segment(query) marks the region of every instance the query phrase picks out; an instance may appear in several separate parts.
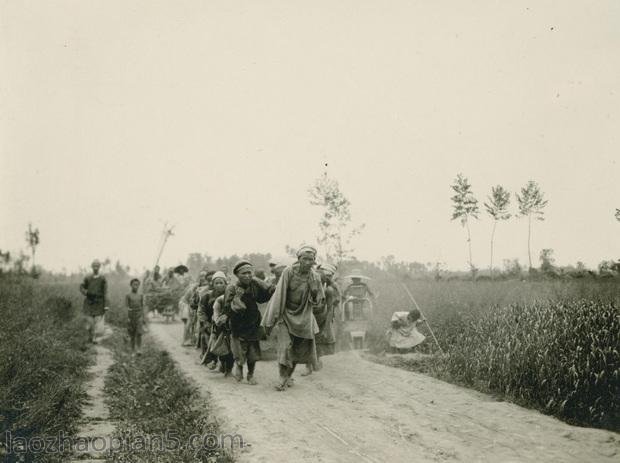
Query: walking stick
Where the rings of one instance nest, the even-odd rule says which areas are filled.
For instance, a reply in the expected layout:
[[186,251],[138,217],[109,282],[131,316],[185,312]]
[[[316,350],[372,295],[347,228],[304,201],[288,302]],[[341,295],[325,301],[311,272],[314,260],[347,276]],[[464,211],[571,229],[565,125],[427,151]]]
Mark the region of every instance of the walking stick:
[[405,284],[401,282],[401,284],[411,300],[414,304],[424,319],[424,320],[429,331],[437,346],[442,354],[444,353],[437,339],[434,334],[434,333],[427,320],[409,289],[408,288]]

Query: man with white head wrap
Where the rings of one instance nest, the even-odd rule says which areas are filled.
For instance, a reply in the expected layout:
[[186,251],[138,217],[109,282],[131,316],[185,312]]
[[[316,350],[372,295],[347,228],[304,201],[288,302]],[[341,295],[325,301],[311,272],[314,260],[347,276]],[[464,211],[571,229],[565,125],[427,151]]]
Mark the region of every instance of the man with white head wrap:
[[276,389],[283,391],[291,384],[291,377],[298,362],[317,366],[315,335],[318,331],[317,323],[313,314],[313,307],[322,304],[324,297],[324,293],[319,274],[311,268],[315,265],[317,250],[310,246],[303,246],[297,253],[298,261],[284,270],[263,318],[262,323],[268,334],[275,329],[277,341],[278,358],[280,381]]

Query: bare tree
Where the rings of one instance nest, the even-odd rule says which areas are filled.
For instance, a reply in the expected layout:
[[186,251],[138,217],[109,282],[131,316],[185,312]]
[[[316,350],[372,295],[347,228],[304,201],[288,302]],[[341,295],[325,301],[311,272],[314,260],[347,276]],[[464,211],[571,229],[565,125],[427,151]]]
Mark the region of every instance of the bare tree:
[[31,266],[31,270],[33,274],[36,272],[36,268],[35,259],[36,249],[40,242],[40,237],[38,229],[33,229],[32,224],[29,222],[28,229],[26,232],[26,240],[27,244],[30,249],[32,258]]
[[473,263],[472,254],[470,225],[469,227],[470,218],[478,219],[479,210],[478,201],[473,194],[471,185],[466,177],[461,174],[458,174],[454,184],[450,186],[456,194],[451,197],[453,208],[452,220],[459,219],[462,226],[466,228],[467,232],[467,239],[469,255],[469,263],[470,269],[473,279],[477,270]]
[[491,194],[488,198],[488,202],[483,203],[487,212],[493,219],[493,225],[490,246],[490,272],[492,278],[493,276],[494,239],[497,223],[503,220],[508,220],[512,215],[507,211],[510,203],[510,193],[500,185],[496,185],[498,186],[492,187]]
[[323,207],[323,214],[319,223],[320,234],[318,238],[318,243],[324,246],[327,258],[338,264],[352,255],[351,241],[354,237],[360,234],[365,225],[353,226],[349,201],[341,191],[337,181],[324,175],[317,179],[308,191],[311,205]]
[[531,232],[532,218],[539,221],[544,221],[544,213],[543,209],[547,205],[548,201],[544,199],[544,196],[536,182],[530,180],[525,187],[521,189],[521,194],[516,194],[519,210],[519,215],[523,217],[527,216],[528,220],[528,249],[529,269],[532,270],[531,247]]

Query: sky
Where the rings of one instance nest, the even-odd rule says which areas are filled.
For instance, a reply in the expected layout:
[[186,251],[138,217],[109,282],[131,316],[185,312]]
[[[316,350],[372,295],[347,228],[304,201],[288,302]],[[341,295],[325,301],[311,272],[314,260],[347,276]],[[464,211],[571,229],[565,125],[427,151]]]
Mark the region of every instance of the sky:
[[[542,248],[552,248],[558,264],[596,263],[620,257],[620,224],[613,216],[620,203],[620,1],[390,1],[146,1],[0,1],[0,249],[16,252],[25,247],[24,232],[31,221],[41,232],[37,263],[56,271],[87,266],[94,257],[113,259],[140,269],[153,265],[164,221],[177,225],[162,258],[165,265],[183,262],[191,251],[217,256],[261,251],[284,256],[284,246],[316,242],[320,210],[310,205],[307,189],[324,172],[336,179],[352,205],[353,221],[367,226],[354,243],[356,258],[375,261],[389,254],[406,261],[439,262],[452,269],[467,269],[466,231],[451,216],[450,185],[459,172],[468,177],[481,204],[498,183],[515,193],[530,180],[537,181],[548,200],[544,221],[533,224],[532,253],[536,259]],[[527,263],[527,220],[514,218],[497,226],[495,262],[515,258]],[[483,212],[471,227],[474,265],[488,268],[492,222]]]

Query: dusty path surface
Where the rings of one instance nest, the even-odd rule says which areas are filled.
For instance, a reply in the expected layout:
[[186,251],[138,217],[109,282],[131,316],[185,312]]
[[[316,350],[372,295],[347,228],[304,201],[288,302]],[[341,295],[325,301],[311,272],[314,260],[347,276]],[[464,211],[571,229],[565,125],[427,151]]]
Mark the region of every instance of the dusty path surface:
[[198,384],[202,392],[210,395],[224,432],[239,433],[249,445],[239,456],[240,461],[265,462],[295,461],[350,462],[554,462],[617,462],[620,456],[620,435],[611,432],[570,426],[551,417],[504,402],[498,402],[488,396],[419,374],[368,362],[354,352],[341,353],[324,358],[324,369],[306,378],[295,373],[296,384],[285,392],[275,392],[277,365],[273,361],[257,363],[258,386],[252,386],[210,371],[198,363],[196,349],[180,347],[181,325],[153,322],[149,331],[178,363],[181,369]]
[[[76,445],[74,458],[70,463],[81,462],[104,462],[107,457],[107,452],[111,444],[111,437],[115,427],[109,418],[109,410],[105,402],[104,385],[107,371],[114,362],[110,350],[100,344],[94,345],[95,353],[95,360],[88,371],[91,378],[86,385],[86,391],[88,400],[83,409],[76,440]],[[104,334],[99,342],[112,334],[112,329],[106,325]]]

